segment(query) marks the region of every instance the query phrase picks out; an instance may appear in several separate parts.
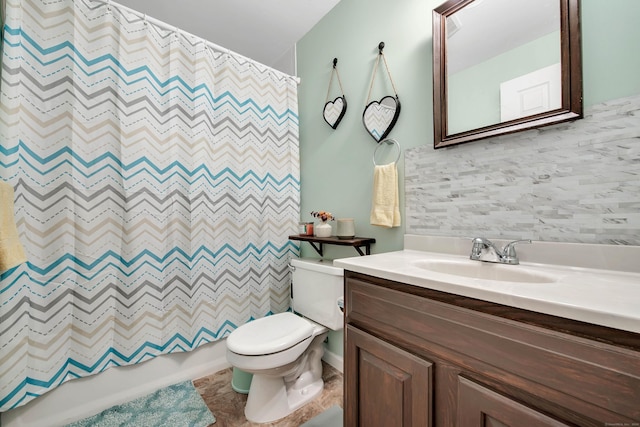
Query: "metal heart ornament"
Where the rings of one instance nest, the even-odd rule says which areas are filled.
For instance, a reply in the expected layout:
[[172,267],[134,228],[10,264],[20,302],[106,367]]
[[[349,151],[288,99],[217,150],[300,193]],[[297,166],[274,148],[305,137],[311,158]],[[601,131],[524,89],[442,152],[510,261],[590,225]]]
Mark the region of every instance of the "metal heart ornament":
[[329,101],[325,104],[323,112],[323,116],[325,121],[335,130],[341,121],[345,114],[347,109],[347,104],[345,96],[340,96],[333,101]]
[[366,106],[363,115],[363,122],[366,129],[371,136],[378,142],[384,139],[392,130],[400,114],[400,103],[397,97],[389,96],[385,96],[379,101],[372,101]]

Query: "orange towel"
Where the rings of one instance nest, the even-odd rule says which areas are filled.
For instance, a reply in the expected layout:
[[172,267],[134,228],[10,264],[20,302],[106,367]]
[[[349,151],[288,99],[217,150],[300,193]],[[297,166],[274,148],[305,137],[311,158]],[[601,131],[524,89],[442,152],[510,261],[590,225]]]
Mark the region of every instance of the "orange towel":
[[13,268],[27,261],[23,247],[19,241],[18,234],[14,218],[14,192],[13,187],[4,181],[0,180],[0,272]]

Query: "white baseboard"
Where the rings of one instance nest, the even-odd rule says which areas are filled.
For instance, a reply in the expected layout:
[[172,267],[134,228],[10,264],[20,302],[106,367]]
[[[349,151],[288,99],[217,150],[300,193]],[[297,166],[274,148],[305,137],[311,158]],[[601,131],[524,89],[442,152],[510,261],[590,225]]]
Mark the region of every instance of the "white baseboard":
[[213,374],[230,366],[226,359],[226,342],[222,340],[202,346],[192,352],[163,355],[142,363],[130,366],[111,368],[99,374],[70,381],[18,408],[0,414],[0,427],[57,427],[98,413],[112,406],[126,402],[172,384]]
[[330,351],[325,348],[325,351],[322,359],[327,363],[333,367],[340,372],[343,373],[344,367],[343,356],[338,355]]

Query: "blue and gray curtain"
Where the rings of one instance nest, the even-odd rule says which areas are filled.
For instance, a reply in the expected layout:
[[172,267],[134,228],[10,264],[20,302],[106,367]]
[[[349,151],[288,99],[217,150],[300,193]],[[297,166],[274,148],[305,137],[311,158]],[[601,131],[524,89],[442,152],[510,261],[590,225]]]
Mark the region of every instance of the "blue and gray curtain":
[[296,231],[299,214],[299,177],[297,81],[232,53],[217,51],[211,44],[190,35],[166,29],[119,5],[87,0],[8,0],[5,13],[0,108],[0,177],[15,188],[15,220],[29,261],[0,275],[0,412],[17,407],[69,380],[101,372],[110,367],[140,363],[161,354],[186,351],[221,338],[248,320],[288,309],[288,260],[299,251],[286,237]]

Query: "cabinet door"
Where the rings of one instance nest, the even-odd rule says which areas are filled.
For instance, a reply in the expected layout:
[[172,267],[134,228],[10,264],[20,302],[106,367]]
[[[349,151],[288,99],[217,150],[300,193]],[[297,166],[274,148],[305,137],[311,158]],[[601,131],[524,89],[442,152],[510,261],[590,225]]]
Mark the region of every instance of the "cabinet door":
[[529,427],[558,426],[569,426],[569,425],[556,420],[480,385],[463,377],[458,377],[458,402],[457,409],[458,427],[516,427],[525,426]]
[[346,362],[344,379],[345,383],[345,426],[380,427],[406,426],[423,427],[432,425],[432,364],[429,362],[349,325],[346,329],[345,340]]

